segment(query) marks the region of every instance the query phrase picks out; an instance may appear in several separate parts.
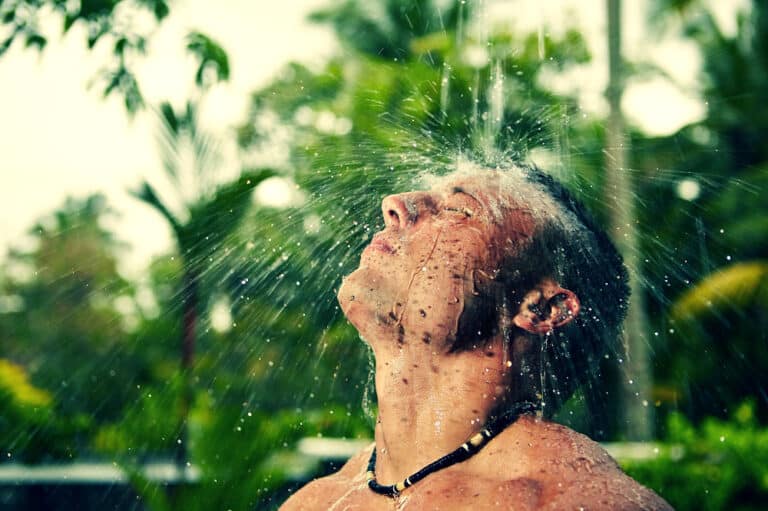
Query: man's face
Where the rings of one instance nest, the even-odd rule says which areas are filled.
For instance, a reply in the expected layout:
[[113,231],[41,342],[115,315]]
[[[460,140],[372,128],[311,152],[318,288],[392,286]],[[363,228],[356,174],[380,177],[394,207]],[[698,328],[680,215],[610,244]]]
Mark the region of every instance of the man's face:
[[446,348],[455,337],[459,320],[467,299],[476,294],[476,283],[493,277],[505,252],[521,244],[533,232],[534,220],[528,208],[520,206],[515,193],[502,192],[497,174],[489,171],[485,175],[473,177],[450,177],[441,179],[428,191],[399,194],[386,197],[381,204],[386,228],[375,235],[362,254],[359,268],[343,280],[338,299],[347,317],[367,341],[396,347],[413,342],[433,344],[435,349]]

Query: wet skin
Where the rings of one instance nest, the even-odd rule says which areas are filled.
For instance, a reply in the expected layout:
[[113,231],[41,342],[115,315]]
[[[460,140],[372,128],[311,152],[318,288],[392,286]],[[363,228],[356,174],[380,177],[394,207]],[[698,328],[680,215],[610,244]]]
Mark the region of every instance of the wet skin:
[[[413,192],[386,197],[381,205],[386,228],[374,236],[370,245],[363,251],[359,268],[345,279],[339,294],[339,300],[347,317],[374,349],[392,350],[407,341],[444,342],[438,349],[445,349],[444,341],[455,338],[458,319],[465,305],[465,300],[476,292],[475,286],[478,280],[491,278],[497,267],[502,247],[523,242],[533,231],[533,218],[525,209],[501,204],[493,196],[493,182],[480,186],[467,179],[445,181],[428,192]],[[394,335],[395,343],[377,342]],[[504,207],[505,216],[493,213],[499,207]]]
[[[375,431],[377,455],[376,478],[382,484],[394,484],[457,447],[479,430],[496,408],[530,394],[538,378],[535,354],[539,348],[524,331],[541,334],[568,322],[579,311],[578,298],[547,277],[527,293],[515,316],[504,319],[520,331],[510,343],[499,333],[466,350],[450,350],[458,334],[459,318],[484,282],[492,280],[505,251],[519,250],[535,232],[536,216],[549,207],[526,189],[511,189],[490,171],[483,178],[455,176],[439,181],[431,190],[385,197],[382,205],[385,227],[362,253],[360,267],[345,279],[338,293],[343,312],[374,350],[379,414]],[[352,458],[337,474],[309,483],[283,505],[282,510],[389,510],[580,509],[654,510],[671,509],[662,499],[624,475],[607,453],[587,437],[537,417],[524,417],[497,436],[472,458],[434,473],[394,498],[373,493],[365,484],[365,473],[372,446]],[[530,305],[555,303],[547,300],[565,296],[532,322]]]
[[310,483],[294,495],[281,509],[285,511],[303,510],[376,511],[380,510],[429,511],[472,510],[558,511],[569,510],[611,511],[650,510],[666,511],[672,509],[665,501],[624,474],[609,455],[598,445],[586,437],[562,426],[532,417],[524,417],[504,431],[475,456],[462,463],[435,473],[393,498],[376,495],[365,484],[365,467],[372,446],[355,456],[337,473]]

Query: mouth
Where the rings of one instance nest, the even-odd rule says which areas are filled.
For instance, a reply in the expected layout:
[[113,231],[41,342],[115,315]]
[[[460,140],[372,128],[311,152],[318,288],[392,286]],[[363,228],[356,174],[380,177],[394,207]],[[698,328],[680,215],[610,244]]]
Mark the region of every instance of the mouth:
[[382,237],[378,236],[374,236],[371,242],[367,248],[375,251],[390,254],[396,253],[392,246],[387,243]]

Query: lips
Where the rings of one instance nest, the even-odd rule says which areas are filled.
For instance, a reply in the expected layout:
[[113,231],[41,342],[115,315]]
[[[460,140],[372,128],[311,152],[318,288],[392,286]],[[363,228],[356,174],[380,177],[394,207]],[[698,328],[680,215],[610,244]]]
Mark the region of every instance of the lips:
[[368,247],[369,249],[389,254],[393,254],[395,251],[383,238],[375,235]]

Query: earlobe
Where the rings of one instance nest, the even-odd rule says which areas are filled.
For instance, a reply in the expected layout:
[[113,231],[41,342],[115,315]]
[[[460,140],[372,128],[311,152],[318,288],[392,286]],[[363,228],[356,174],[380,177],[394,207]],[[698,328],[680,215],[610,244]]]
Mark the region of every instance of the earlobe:
[[525,295],[518,311],[512,320],[515,325],[531,333],[545,334],[569,323],[578,315],[580,308],[580,303],[576,294],[569,290],[563,288],[556,282],[550,279],[543,279],[537,287],[531,290]]

